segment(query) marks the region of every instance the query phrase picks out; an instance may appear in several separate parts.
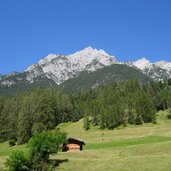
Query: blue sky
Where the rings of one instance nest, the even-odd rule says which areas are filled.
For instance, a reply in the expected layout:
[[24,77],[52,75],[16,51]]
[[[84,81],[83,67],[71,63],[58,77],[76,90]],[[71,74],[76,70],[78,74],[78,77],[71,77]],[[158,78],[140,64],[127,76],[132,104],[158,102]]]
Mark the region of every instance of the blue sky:
[[99,49],[103,49],[110,54],[116,56],[117,59],[121,61],[133,61],[143,57],[145,57],[153,62],[159,60],[171,61],[171,0],[0,0],[0,74],[6,74],[15,71],[22,71],[35,62],[51,53],[64,54],[69,54],[89,46]]

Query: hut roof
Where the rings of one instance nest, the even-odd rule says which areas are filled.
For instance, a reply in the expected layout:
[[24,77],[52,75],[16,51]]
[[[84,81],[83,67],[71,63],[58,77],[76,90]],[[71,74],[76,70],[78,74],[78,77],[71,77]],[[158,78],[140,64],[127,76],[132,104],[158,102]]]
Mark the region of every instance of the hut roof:
[[83,145],[85,145],[84,141],[80,139],[71,137],[66,140],[69,142],[70,142],[74,141],[79,143]]

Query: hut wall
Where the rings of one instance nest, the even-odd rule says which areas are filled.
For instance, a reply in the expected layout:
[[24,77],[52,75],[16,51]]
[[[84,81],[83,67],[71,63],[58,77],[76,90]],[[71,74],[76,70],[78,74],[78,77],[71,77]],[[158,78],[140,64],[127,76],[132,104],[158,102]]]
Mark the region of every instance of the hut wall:
[[80,151],[80,145],[76,144],[67,144],[66,147],[67,147],[69,151]]

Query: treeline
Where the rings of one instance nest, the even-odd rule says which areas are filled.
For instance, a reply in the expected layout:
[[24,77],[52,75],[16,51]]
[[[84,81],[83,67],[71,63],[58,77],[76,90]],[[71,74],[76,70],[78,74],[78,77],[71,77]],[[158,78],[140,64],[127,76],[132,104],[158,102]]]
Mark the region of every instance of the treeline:
[[[135,124],[140,124],[149,122],[156,123],[156,111],[159,110],[171,107],[171,94],[170,81],[167,83],[158,83],[154,82],[145,85],[133,80],[117,84],[117,83],[112,85],[104,86],[88,91],[70,95],[63,93],[51,88],[41,89],[36,89],[10,98],[0,97],[0,141],[15,140],[20,144],[27,142],[35,134],[48,130],[54,129],[60,122],[76,121],[84,117],[84,128],[89,129],[90,122],[94,125],[99,125],[101,129],[107,128],[112,129],[120,125]],[[91,118],[91,121],[88,119]]]
[[112,129],[121,125],[126,126],[128,123],[131,124],[154,123],[156,122],[156,110],[163,110],[171,107],[171,84],[158,82],[152,82],[146,85],[142,84],[137,81],[133,81],[128,81],[123,83],[110,85],[111,86],[105,86],[89,92],[83,95],[82,96],[84,107],[84,128],[87,129],[89,128],[89,122],[87,120],[88,117],[91,116],[91,121],[93,125],[99,125],[101,129],[107,128]]
[[39,133],[46,130],[54,129],[60,122],[75,121],[78,116],[74,116],[73,104],[72,104],[69,96],[61,93],[53,89],[37,89],[32,91],[31,91],[12,98],[8,98],[6,99],[2,97],[0,99],[0,141],[5,141],[11,139],[17,140],[19,144],[25,143],[30,139],[33,134]]

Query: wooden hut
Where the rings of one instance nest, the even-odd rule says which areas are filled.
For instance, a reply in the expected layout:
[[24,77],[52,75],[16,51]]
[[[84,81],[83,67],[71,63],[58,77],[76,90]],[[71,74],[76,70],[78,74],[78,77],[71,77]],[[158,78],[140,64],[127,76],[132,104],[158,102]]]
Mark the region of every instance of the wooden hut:
[[66,144],[63,144],[63,151],[78,151],[83,150],[83,145],[85,145],[84,141],[76,138],[69,138],[68,137],[67,142]]

